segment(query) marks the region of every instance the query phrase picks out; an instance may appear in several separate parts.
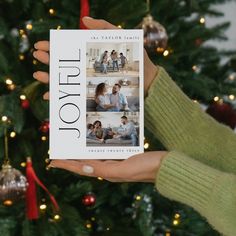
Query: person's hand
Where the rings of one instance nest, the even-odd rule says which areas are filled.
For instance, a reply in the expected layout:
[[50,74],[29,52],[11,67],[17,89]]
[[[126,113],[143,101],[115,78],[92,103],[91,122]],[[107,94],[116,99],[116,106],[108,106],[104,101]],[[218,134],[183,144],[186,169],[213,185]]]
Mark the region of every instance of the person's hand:
[[93,177],[102,177],[102,178],[112,182],[150,182],[154,183],[155,181],[156,175],[160,167],[162,160],[168,152],[164,151],[157,151],[153,152],[147,152],[140,154],[135,155],[125,160],[119,161],[109,160],[105,161],[97,160],[52,160],[49,166],[56,168],[64,169],[81,175]]
[[[154,78],[158,71],[157,67],[155,66],[149,58],[145,50],[144,51],[144,91],[146,95],[148,93],[147,92]],[[35,46],[36,51],[34,51],[33,55],[36,59],[45,64],[49,64],[49,42],[47,41],[40,41],[36,43],[35,42],[34,48]],[[118,29],[117,27],[104,20],[99,20],[88,17],[83,17],[83,22],[87,28],[92,29]],[[44,83],[49,83],[49,74],[46,72],[40,71],[36,71],[33,75],[34,78]],[[44,99],[49,99],[49,94],[48,92],[43,95]]]

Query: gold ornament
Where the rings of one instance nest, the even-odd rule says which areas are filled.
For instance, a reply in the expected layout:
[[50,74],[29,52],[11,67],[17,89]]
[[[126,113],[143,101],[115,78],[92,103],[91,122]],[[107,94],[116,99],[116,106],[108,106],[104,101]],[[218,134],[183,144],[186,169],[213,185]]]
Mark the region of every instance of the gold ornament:
[[[143,29],[144,33],[144,46],[146,50],[150,53],[164,53],[166,48],[167,48],[168,36],[166,30],[159,22],[155,21],[151,15],[149,14],[145,17],[144,17],[142,21],[137,27]],[[166,56],[168,55],[163,55]]]

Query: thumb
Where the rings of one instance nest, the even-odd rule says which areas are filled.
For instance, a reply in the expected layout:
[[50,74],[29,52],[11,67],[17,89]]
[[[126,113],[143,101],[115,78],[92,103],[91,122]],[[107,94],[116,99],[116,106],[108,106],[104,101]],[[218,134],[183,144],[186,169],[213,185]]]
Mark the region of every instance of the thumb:
[[82,20],[85,26],[89,29],[119,29],[119,28],[106,21],[102,19],[96,19],[86,16],[82,18]]

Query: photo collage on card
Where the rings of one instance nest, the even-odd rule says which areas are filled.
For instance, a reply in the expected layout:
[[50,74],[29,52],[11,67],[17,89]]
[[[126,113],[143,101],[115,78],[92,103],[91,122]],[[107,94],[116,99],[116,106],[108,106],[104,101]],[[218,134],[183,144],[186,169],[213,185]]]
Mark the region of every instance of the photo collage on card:
[[139,46],[138,42],[110,43],[97,43],[88,42],[86,46],[86,127],[87,125],[86,142],[86,146],[103,146],[107,147],[128,146],[139,146],[140,138],[139,123],[140,119],[139,78]]

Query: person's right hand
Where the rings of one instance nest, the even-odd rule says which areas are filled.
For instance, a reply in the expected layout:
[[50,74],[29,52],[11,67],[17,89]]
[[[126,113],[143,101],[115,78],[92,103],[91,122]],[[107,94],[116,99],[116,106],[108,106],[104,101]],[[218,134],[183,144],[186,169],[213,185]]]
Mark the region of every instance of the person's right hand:
[[[146,50],[144,50],[144,91],[146,95],[147,93],[149,88],[158,71],[157,67],[152,63],[148,56],[146,52]],[[40,41],[36,43],[35,42],[34,48],[35,46],[36,51],[34,51],[33,55],[36,59],[45,64],[49,64],[49,41]],[[104,20],[92,19],[94,18],[88,17],[83,17],[83,22],[87,28],[92,29],[118,29],[117,27]],[[45,83],[49,83],[49,74],[46,72],[40,71],[38,71],[33,74],[34,78],[41,82]],[[48,100],[49,98],[49,92],[45,93],[43,97]]]

